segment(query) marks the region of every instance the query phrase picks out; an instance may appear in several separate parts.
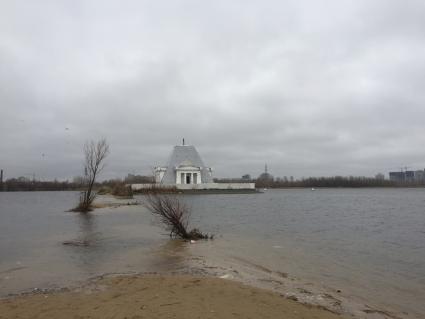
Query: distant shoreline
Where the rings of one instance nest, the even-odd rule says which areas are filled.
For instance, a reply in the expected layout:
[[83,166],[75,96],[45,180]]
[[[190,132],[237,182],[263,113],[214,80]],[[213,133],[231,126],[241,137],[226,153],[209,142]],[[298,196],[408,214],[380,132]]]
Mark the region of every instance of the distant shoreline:
[[[215,189],[207,190],[180,190],[175,194],[228,194],[247,194],[260,193],[264,190],[274,190],[297,189],[305,189],[310,190],[313,188],[318,190],[321,189],[416,189],[425,188],[424,185],[394,185],[390,186],[331,186],[327,187],[323,186],[305,186],[271,187],[267,187],[257,188],[252,190],[246,189],[248,190],[213,190]],[[42,189],[12,190],[1,190],[0,188],[0,193],[25,192],[67,192],[65,191],[74,192],[79,192],[83,190],[79,189]]]

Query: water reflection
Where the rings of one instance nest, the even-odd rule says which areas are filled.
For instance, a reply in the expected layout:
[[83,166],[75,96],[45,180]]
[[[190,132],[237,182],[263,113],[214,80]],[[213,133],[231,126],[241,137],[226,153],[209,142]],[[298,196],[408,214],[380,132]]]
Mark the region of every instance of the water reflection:
[[104,251],[101,238],[101,232],[98,231],[97,217],[90,213],[85,214],[76,214],[76,222],[78,226],[78,235],[76,239],[70,240],[71,259],[80,270],[87,274],[96,274],[99,270],[104,256],[103,251]]
[[78,239],[83,242],[86,242],[88,246],[96,246],[99,242],[99,233],[95,231],[97,227],[96,220],[96,216],[90,213],[86,213],[88,214],[78,214],[77,216],[77,220],[79,227],[79,232],[80,234]]

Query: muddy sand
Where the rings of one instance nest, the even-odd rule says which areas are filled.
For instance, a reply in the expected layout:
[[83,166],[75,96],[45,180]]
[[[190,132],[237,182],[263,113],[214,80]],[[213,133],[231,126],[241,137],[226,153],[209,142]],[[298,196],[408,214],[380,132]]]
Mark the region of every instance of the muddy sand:
[[277,293],[249,286],[233,281],[210,277],[198,277],[181,275],[171,276],[147,275],[105,277],[89,283],[82,287],[71,289],[66,291],[45,293],[41,292],[17,296],[6,299],[0,300],[0,319],[21,318],[121,318],[237,318],[282,318],[291,319],[302,318],[329,319],[342,317],[319,307],[305,305],[286,298]]

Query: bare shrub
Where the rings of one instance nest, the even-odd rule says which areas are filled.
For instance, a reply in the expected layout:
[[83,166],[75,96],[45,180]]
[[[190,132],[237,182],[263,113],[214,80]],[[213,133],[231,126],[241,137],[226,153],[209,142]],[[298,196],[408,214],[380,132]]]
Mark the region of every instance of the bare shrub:
[[93,187],[97,176],[103,170],[104,166],[104,161],[109,153],[109,146],[104,138],[97,142],[92,141],[86,142],[84,146],[84,171],[83,184],[84,190],[80,194],[79,202],[77,206],[72,211],[84,212],[92,211],[92,205],[95,198],[97,194],[93,191]]
[[189,225],[190,210],[186,205],[178,200],[175,196],[163,195],[153,193],[147,195],[147,199],[144,205],[153,214],[159,217],[162,222],[170,232],[170,237],[178,237],[187,240],[211,239],[214,237],[201,232],[196,228],[189,231],[188,229]]

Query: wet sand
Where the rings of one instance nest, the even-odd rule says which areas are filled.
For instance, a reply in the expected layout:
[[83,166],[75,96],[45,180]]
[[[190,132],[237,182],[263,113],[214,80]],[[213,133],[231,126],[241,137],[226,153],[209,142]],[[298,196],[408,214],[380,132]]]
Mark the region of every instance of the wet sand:
[[277,293],[249,286],[236,282],[218,278],[179,275],[173,276],[143,275],[106,277],[91,282],[82,287],[60,292],[43,293],[41,292],[0,300],[0,318],[113,318],[279,318],[296,319],[301,318],[334,319],[343,317],[322,308],[313,306],[307,306],[286,298]]

